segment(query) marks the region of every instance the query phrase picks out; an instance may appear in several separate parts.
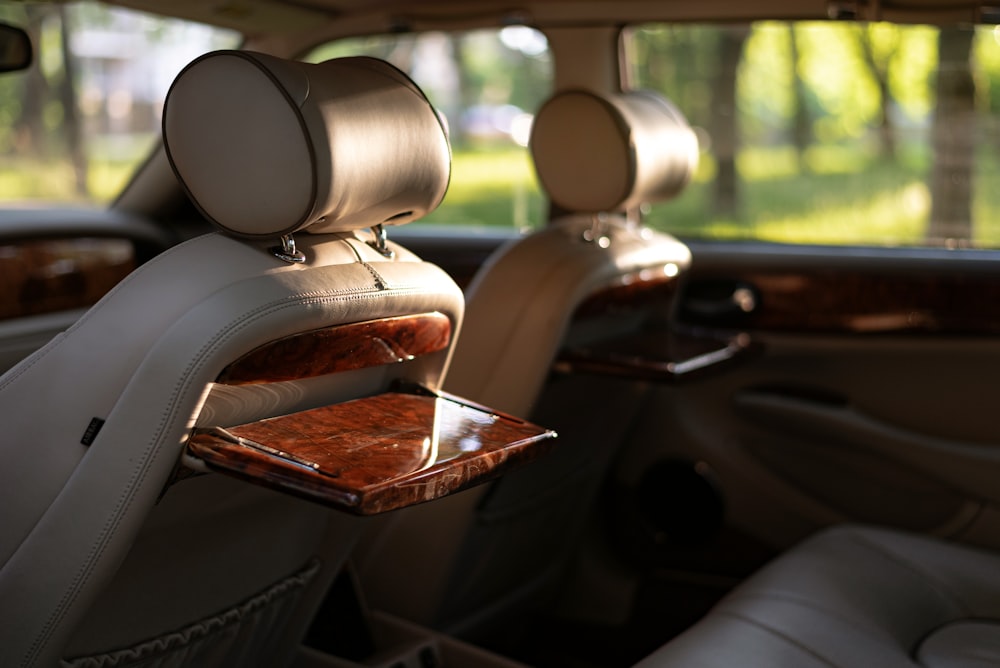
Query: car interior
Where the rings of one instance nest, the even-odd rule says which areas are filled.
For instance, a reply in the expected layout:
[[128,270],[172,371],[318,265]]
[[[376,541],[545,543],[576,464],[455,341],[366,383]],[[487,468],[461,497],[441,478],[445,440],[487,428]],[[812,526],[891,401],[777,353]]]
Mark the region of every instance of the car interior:
[[0,505],[0,666],[292,666],[297,668],[964,667],[1000,666],[1000,459],[994,393],[1000,366],[1000,159],[1000,10],[981,0],[764,0],[760,2],[648,0],[231,0],[209,3],[143,0],[0,3]]

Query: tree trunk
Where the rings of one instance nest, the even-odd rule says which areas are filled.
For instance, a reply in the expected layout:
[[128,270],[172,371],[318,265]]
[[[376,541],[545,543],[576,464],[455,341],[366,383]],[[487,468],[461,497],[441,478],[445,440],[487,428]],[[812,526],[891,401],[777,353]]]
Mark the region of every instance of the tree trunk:
[[879,92],[880,106],[879,124],[878,131],[880,157],[891,161],[895,160],[897,153],[895,130],[889,110],[892,101],[888,80],[889,63],[896,48],[894,44],[892,51],[879,62],[872,41],[871,29],[860,28],[859,41],[862,55],[877,86]]
[[453,100],[449,113],[451,125],[451,139],[453,146],[463,146],[468,143],[468,138],[462,123],[462,113],[470,109],[475,103],[465,51],[466,46],[464,37],[452,35],[449,38],[452,55],[452,65],[455,69],[457,84],[456,99]]
[[71,162],[74,168],[76,192],[82,196],[87,196],[89,191],[87,180],[88,168],[75,85],[76,71],[75,61],[71,52],[70,39],[71,32],[68,24],[66,8],[59,4],[58,13],[60,18],[63,78],[59,86],[59,96],[63,109],[63,128]]
[[807,104],[805,89],[805,85],[799,73],[799,54],[798,41],[794,26],[789,25],[788,32],[790,51],[790,71],[793,88],[794,108],[793,138],[799,170],[805,172],[808,166],[805,160],[805,154],[812,140],[812,121]]
[[742,27],[728,27],[721,31],[719,66],[712,84],[713,100],[710,119],[713,150],[717,163],[717,171],[714,183],[712,203],[713,213],[718,217],[737,218],[740,213],[740,201],[739,184],[735,161],[739,141],[738,132],[738,117],[736,107],[736,88],[738,68],[742,58],[744,44],[750,31]]
[[932,140],[934,155],[931,177],[932,211],[927,234],[928,241],[942,243],[948,240],[967,240],[971,238],[972,226],[971,210],[973,165],[976,133],[975,88],[970,65],[970,57],[974,34],[972,29],[947,27],[939,31],[939,64],[936,88],[937,104],[932,130]]
[[[44,143],[45,133],[43,123],[44,106],[49,92],[49,87],[36,54],[35,61],[24,75],[20,111],[14,125],[17,150],[26,154],[42,155],[48,148]],[[50,7],[27,5],[25,9],[26,17],[26,30],[29,34],[33,44],[38,45],[41,39],[42,24],[51,11]]]

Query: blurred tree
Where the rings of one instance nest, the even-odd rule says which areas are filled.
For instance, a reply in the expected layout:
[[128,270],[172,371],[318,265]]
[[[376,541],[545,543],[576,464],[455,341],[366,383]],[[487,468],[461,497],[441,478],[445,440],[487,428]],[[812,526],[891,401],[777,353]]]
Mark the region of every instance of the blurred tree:
[[788,23],[788,37],[790,49],[789,65],[790,69],[790,77],[793,83],[794,117],[792,128],[793,143],[795,147],[799,171],[808,171],[808,165],[805,159],[805,153],[813,139],[812,120],[807,101],[808,86],[799,73],[799,64],[800,58],[798,40],[794,23]]
[[712,81],[711,89],[713,93],[710,130],[716,163],[716,174],[713,186],[712,206],[714,215],[729,218],[737,218],[740,211],[740,196],[739,181],[736,168],[736,158],[739,142],[738,118],[736,100],[737,74],[742,57],[744,45],[751,30],[743,26],[728,26],[720,30],[719,57],[718,67]]
[[894,161],[897,157],[896,134],[891,112],[893,101],[889,85],[889,70],[900,41],[899,27],[891,24],[871,24],[859,27],[858,37],[862,55],[871,75],[877,86],[879,97],[878,134],[879,142],[879,152],[881,157]]
[[931,185],[932,204],[930,221],[927,231],[927,240],[938,243],[944,240],[970,239],[972,231],[972,178],[976,136],[975,88],[970,59],[975,31],[964,27],[942,27],[938,35],[938,70],[936,88],[937,104],[932,127],[933,163],[931,173]]
[[25,5],[25,28],[35,46],[36,56],[34,64],[26,71],[21,79],[20,106],[19,113],[15,121],[15,147],[19,153],[38,154],[47,148],[44,144],[45,130],[43,120],[44,107],[50,93],[48,82],[43,71],[39,49],[42,39],[42,30],[44,22],[53,12],[55,6],[33,5]]
[[462,148],[467,142],[467,134],[461,118],[461,110],[469,109],[474,103],[474,93],[466,55],[467,43],[464,33],[449,33],[449,39],[454,66],[457,76],[457,108],[452,114],[449,137],[453,147]]
[[59,18],[62,71],[58,86],[58,92],[63,111],[62,120],[62,128],[74,174],[74,183],[77,194],[87,196],[89,190],[87,180],[88,167],[86,155],[76,88],[76,61],[71,49],[71,26],[65,6],[57,5],[57,14]]
[[643,26],[629,33],[630,65],[630,79],[632,87],[656,90],[672,100],[692,125],[706,127],[710,124],[713,95],[710,80],[718,68],[720,41],[719,30],[713,26],[685,25]]

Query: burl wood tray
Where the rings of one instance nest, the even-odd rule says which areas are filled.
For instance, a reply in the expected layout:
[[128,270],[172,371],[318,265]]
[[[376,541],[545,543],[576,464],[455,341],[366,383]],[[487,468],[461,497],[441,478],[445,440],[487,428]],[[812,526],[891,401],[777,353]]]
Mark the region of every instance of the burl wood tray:
[[188,452],[212,469],[322,503],[354,514],[371,515],[435,499],[498,477],[511,468],[529,461],[552,445],[555,432],[444,393],[435,393],[415,385],[399,385],[387,393],[225,429],[198,430],[188,442]]

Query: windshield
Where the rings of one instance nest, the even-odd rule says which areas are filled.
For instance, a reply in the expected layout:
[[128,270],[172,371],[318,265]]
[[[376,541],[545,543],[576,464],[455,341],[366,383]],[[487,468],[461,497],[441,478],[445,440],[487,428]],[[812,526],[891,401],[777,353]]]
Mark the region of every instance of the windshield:
[[241,39],[237,33],[203,25],[90,3],[0,5],[0,19],[28,30],[37,56],[30,70],[0,75],[0,199],[7,203],[49,202],[106,203],[118,193],[140,161],[147,156],[159,135],[162,104],[168,87],[180,69],[198,55],[212,49],[237,47]]

